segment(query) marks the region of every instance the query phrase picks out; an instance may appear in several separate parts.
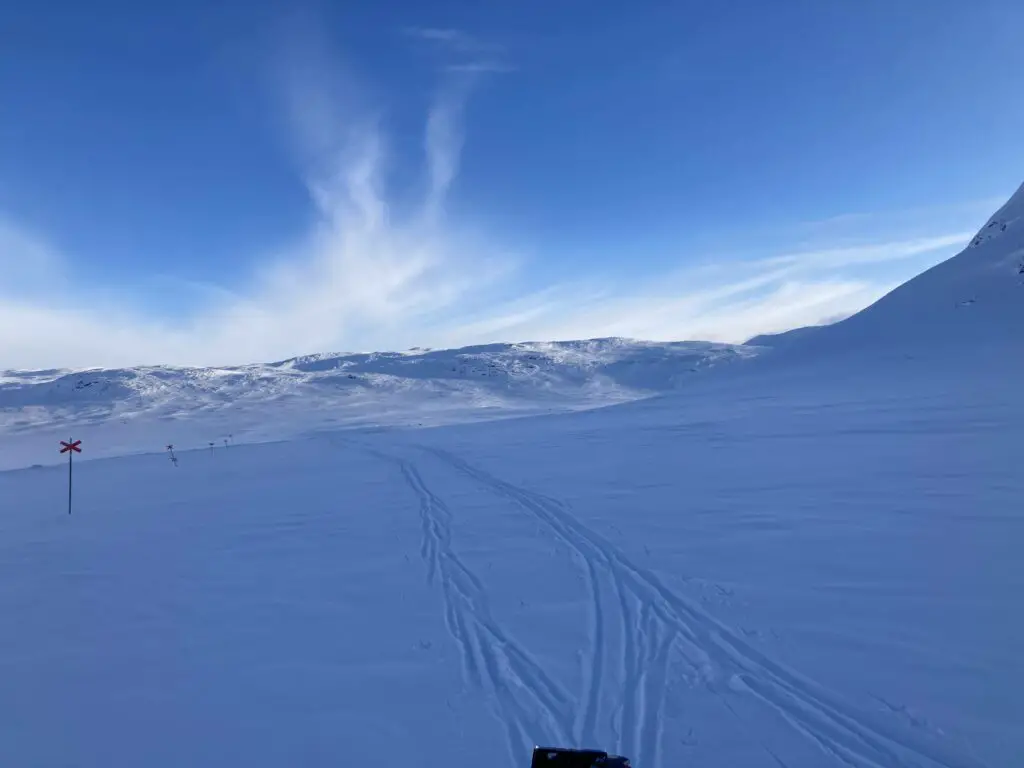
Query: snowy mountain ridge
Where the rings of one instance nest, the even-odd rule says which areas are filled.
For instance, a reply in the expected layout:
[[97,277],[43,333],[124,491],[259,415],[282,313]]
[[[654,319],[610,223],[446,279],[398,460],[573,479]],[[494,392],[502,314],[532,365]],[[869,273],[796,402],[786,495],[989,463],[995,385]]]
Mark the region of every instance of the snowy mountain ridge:
[[414,349],[409,351],[348,354],[313,354],[272,363],[227,367],[144,366],[118,369],[0,371],[0,409],[79,403],[113,403],[130,398],[149,398],[155,401],[178,395],[262,395],[270,397],[305,387],[353,387],[386,389],[403,386],[402,380],[418,380],[459,389],[468,381],[481,381],[485,387],[518,385],[527,388],[552,390],[562,387],[586,387],[599,383],[650,392],[672,389],[690,374],[733,359],[751,356],[754,352],[742,346],[701,342],[661,343],[614,338],[561,342],[498,344],[447,350]]
[[[174,441],[195,447],[230,436],[239,442],[283,439],[311,431],[345,427],[424,426],[599,407],[639,399],[674,390],[709,369],[754,357],[759,350],[741,346],[704,342],[659,343],[613,338],[564,342],[498,344],[457,349],[335,355],[314,354],[266,364],[218,368],[153,366],[118,369],[21,371],[0,372],[0,435],[20,439],[4,443],[23,447],[0,456],[0,467],[48,460],[46,442],[74,429],[76,436],[100,437],[100,456],[158,449]],[[41,441],[37,450],[25,451],[23,443]]]
[[780,334],[756,337],[746,343],[777,348],[785,361],[858,356],[867,359],[906,357],[938,359],[948,357],[970,357],[1024,347],[1020,329],[1024,324],[1024,185],[986,222],[964,250],[902,284],[862,311],[834,324],[800,328]]
[[[1024,223],[1024,184],[1022,184],[1015,193],[986,223],[971,241],[969,247],[975,248],[987,242],[1001,238],[1011,227],[1018,228]],[[1015,233],[1020,237],[1019,229]]]

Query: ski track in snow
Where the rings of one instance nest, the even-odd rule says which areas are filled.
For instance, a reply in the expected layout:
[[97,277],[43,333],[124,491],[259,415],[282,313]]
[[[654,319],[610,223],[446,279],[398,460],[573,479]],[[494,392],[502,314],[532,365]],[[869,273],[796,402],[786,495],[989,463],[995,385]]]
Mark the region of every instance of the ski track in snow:
[[506,730],[512,764],[519,764],[523,746],[535,744],[539,729],[552,743],[565,743],[571,733],[574,704],[572,697],[537,664],[494,620],[490,613],[483,585],[451,548],[451,512],[447,504],[428,487],[412,462],[361,446],[367,452],[398,467],[406,483],[418,499],[422,530],[421,554],[427,565],[428,582],[440,581],[445,607],[446,628],[458,647],[465,676],[471,683],[485,692],[489,700],[497,703],[497,715]]
[[[420,447],[503,499],[509,500],[540,522],[577,554],[590,592],[592,627],[590,650],[579,719],[574,732],[578,740],[593,739],[603,694],[606,642],[604,604],[616,604],[622,637],[623,657],[617,660],[622,676],[621,705],[613,718],[618,730],[620,752],[631,756],[637,766],[660,766],[662,710],[670,658],[674,652],[698,672],[708,690],[720,697],[748,694],[776,712],[788,724],[840,764],[861,768],[978,768],[978,763],[894,725],[883,715],[861,711],[827,689],[763,655],[732,630],[691,601],[670,591],[656,576],[631,562],[619,549],[576,519],[561,502],[501,480],[441,448]],[[550,681],[531,666],[518,680],[525,683]],[[424,489],[420,492],[430,516],[437,514],[438,504]],[[601,586],[615,597],[605,601]],[[543,701],[545,690],[535,691],[535,698]],[[526,719],[519,713],[517,727]],[[781,759],[765,747],[777,762]],[[408,472],[413,466],[403,461]]]

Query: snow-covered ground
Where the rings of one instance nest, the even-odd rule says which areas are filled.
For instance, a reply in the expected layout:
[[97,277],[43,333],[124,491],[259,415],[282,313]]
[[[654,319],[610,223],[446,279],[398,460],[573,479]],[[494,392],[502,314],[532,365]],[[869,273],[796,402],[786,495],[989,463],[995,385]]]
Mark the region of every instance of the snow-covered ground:
[[66,516],[62,466],[0,473],[0,604],[7,619],[0,629],[0,764],[40,766],[525,765],[533,742],[595,745],[626,752],[638,766],[1007,766],[1024,753],[1022,566],[1024,480],[1019,457],[1024,421],[1017,388],[979,379],[976,402],[928,377],[890,383],[853,380],[793,393],[767,376],[744,394],[735,381],[725,399],[710,385],[703,392],[584,413],[397,433],[345,432],[288,442],[183,453],[177,469],[162,455],[84,462],[76,467],[76,511]]
[[[0,471],[0,766],[524,766],[534,743],[596,746],[630,756],[639,768],[690,766],[757,768],[1013,766],[1024,756],[1024,479],[1020,446],[1024,444],[1024,263],[1024,193],[1019,193],[975,245],[845,322],[798,335],[774,349],[642,345],[607,341],[556,346],[529,385],[507,373],[541,348],[464,351],[506,372],[480,383],[442,375],[454,352],[365,358],[356,371],[334,358],[293,360],[243,389],[203,384],[194,408],[177,372],[171,396],[98,396],[94,410],[73,402],[57,373],[25,375],[5,390],[8,457],[46,446],[52,461],[56,436],[88,436],[86,451],[135,454],[75,463],[75,512],[66,515],[66,469],[60,465]],[[240,412],[268,426],[263,442],[181,451],[177,468],[161,453],[166,431],[106,449],[129,405],[137,404],[139,433],[173,422],[199,446]],[[406,394],[400,419],[374,413],[400,401],[376,392],[342,421],[348,390],[316,393],[325,375],[380,376]],[[484,393],[515,419],[479,421],[471,401]],[[265,397],[267,380],[297,395]],[[136,371],[103,379],[115,390]]]

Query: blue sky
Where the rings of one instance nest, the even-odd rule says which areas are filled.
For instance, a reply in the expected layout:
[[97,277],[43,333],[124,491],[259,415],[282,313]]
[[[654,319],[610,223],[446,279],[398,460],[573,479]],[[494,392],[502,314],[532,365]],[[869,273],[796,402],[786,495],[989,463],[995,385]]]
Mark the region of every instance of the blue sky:
[[275,359],[303,353],[613,335],[660,339],[705,338],[731,341],[848,314],[957,250],[1024,178],[1024,111],[1017,74],[1024,70],[1024,8],[1018,2],[752,0],[715,3],[524,2],[204,3],[58,2],[0,7],[5,39],[0,75],[0,368],[160,363],[223,364]]

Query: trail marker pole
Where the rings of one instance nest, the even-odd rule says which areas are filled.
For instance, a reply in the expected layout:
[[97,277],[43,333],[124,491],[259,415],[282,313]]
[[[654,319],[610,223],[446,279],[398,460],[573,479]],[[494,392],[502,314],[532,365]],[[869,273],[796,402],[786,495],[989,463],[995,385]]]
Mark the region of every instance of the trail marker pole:
[[60,441],[61,448],[60,451],[61,454],[67,453],[69,458],[68,493],[68,514],[71,515],[72,509],[72,487],[73,455],[76,453],[81,453],[81,440],[77,440],[69,439],[69,442]]

